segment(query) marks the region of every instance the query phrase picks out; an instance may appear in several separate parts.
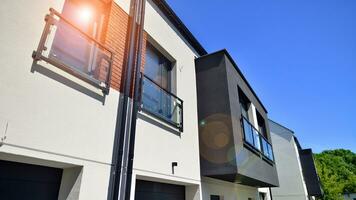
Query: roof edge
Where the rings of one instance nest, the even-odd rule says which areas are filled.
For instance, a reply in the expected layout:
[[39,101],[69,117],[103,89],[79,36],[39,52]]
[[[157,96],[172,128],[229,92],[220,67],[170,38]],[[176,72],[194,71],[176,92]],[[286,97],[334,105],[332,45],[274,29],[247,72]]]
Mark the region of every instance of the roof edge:
[[224,53],[228,58],[234,66],[236,70],[245,82],[248,87],[256,98],[258,102],[259,102],[266,113],[268,113],[267,109],[266,108],[263,104],[261,100],[260,100],[258,96],[253,89],[246,78],[245,77],[242,72],[239,68],[238,66],[230,54],[227,50],[228,49],[222,49],[209,54],[204,55],[196,59],[197,60],[198,60],[207,56],[213,55],[215,54]]
[[183,22],[177,15],[165,0],[152,0],[159,8],[169,20],[178,30],[188,42],[196,51],[200,56],[206,55],[208,53],[200,43],[190,31]]
[[269,118],[268,120],[273,123],[291,132],[291,134],[292,132],[294,136],[295,134],[295,132],[289,128],[288,128],[285,126]]

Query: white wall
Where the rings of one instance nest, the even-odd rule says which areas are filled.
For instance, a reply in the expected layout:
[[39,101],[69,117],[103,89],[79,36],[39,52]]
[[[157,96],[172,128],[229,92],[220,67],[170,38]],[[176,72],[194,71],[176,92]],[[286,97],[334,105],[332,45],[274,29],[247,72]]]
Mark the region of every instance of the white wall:
[[[106,196],[108,185],[116,116],[119,95],[117,91],[111,90],[104,103],[84,93],[59,82],[57,80],[37,72],[33,73],[31,71],[33,61],[31,57],[32,51],[36,49],[44,26],[44,17],[50,6],[61,12],[64,0],[49,1],[45,0],[3,0],[0,7],[0,45],[0,64],[1,68],[0,79],[0,138],[5,134],[5,125],[8,124],[5,141],[0,148],[0,159],[5,159],[6,153],[19,156],[11,159],[21,162],[21,156],[44,159],[43,165],[49,165],[53,160],[59,167],[61,162],[74,166],[83,166],[83,171],[79,199],[102,199]],[[60,70],[40,61],[42,66],[55,74],[65,77],[87,88],[94,93],[100,95],[100,91],[86,86],[85,84]],[[32,162],[34,159],[27,159],[26,162]]]
[[263,200],[272,200],[271,196],[270,195],[270,189],[268,188],[258,188],[258,192],[261,193],[263,193],[265,195],[265,199]]
[[248,200],[249,197],[253,200],[258,200],[258,189],[254,187],[251,187],[237,184],[223,181],[206,177],[202,177],[202,192],[203,200],[210,200],[210,195],[217,195],[223,197],[222,199],[227,200]]
[[304,180],[300,163],[298,150],[294,138],[293,133],[283,127],[279,126],[272,122],[270,122],[271,132],[271,136],[273,144],[274,149],[275,159],[277,170],[280,183],[280,187],[272,188],[272,194],[274,200],[307,200],[308,196]]
[[[175,68],[176,74],[176,95],[184,101],[184,132],[180,133],[176,131],[168,131],[160,127],[145,120],[139,119],[137,123],[137,128],[135,150],[134,169],[138,175],[148,175],[154,178],[160,178],[192,184],[199,184],[200,180],[199,149],[197,111],[197,102],[195,78],[195,66],[194,59],[197,55],[192,50],[182,39],[176,31],[164,17],[157,7],[151,1],[147,1],[146,8],[145,29],[151,38],[156,42],[172,57],[176,60]],[[174,168],[176,173],[172,174],[172,162],[177,162],[178,166]],[[163,123],[155,119],[151,118],[164,126]],[[170,125],[165,127],[171,129]],[[150,116],[143,114],[143,115],[150,118]]]
[[[66,73],[44,62],[38,62],[43,68],[87,88],[92,94],[71,88],[72,84],[64,84],[53,78],[38,72],[31,73],[33,59],[31,57],[32,51],[36,49],[44,26],[44,17],[50,6],[61,12],[64,0],[51,1],[45,0],[4,0],[0,9],[0,25],[5,31],[0,31],[0,64],[1,68],[0,79],[0,138],[6,134],[6,138],[0,149],[0,158],[19,162],[36,163],[43,165],[62,168],[83,167],[81,178],[79,199],[102,199],[106,197],[108,185],[116,116],[119,93],[112,88],[104,103],[96,98],[102,92],[89,86]],[[183,40],[173,27],[167,21],[162,18],[161,14],[149,0],[147,4],[145,29],[152,38],[156,41],[176,60],[177,96],[184,100],[184,132],[179,136],[143,120],[138,119],[134,168],[134,176],[156,178],[160,181],[171,181],[185,185],[190,185],[189,193],[196,199],[200,199],[200,180],[199,151],[194,58],[196,54]],[[116,0],[128,12],[128,0]],[[175,174],[171,174],[171,162],[179,162],[175,169]]]

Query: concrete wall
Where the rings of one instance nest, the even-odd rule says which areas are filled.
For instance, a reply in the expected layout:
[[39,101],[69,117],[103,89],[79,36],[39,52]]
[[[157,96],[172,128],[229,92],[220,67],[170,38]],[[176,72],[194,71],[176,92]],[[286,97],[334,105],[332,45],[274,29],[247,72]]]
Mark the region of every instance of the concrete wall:
[[272,188],[273,199],[280,200],[308,200],[308,196],[304,180],[301,166],[299,156],[298,149],[295,141],[293,132],[271,121],[270,120],[270,125],[271,133],[273,144],[278,175],[280,183],[280,187],[276,188]]
[[222,181],[215,179],[204,177],[202,179],[202,192],[203,200],[210,200],[210,195],[217,195],[223,198],[220,199],[227,200],[247,200],[251,197],[251,200],[259,200],[258,197],[258,192],[257,188],[240,185],[239,184]]

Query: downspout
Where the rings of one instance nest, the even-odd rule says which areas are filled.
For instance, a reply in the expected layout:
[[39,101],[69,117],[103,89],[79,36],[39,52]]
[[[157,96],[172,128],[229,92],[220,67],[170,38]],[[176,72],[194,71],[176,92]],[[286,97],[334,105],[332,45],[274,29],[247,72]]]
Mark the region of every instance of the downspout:
[[[139,76],[134,76],[135,70],[133,69],[140,69],[141,63],[142,39],[144,12],[144,8],[141,7],[145,5],[145,0],[131,0],[130,4],[129,21],[127,29],[127,44],[125,50],[125,56],[122,80],[122,95],[120,95],[116,121],[115,133],[111,172],[109,185],[108,200],[126,200],[130,199],[130,194],[125,194],[130,193],[131,187],[132,169],[134,145],[137,110],[135,107],[138,107],[136,102],[137,97],[136,92],[138,94],[136,80]],[[131,93],[132,89],[136,90],[133,99],[134,109],[131,105]],[[133,78],[135,78],[135,85],[133,85]],[[138,23],[142,23],[140,27]]]
[[127,172],[127,178],[126,182],[127,186],[125,192],[126,200],[130,200],[133,169],[134,153],[135,146],[136,130],[137,115],[141,104],[140,95],[141,87],[142,87],[141,82],[141,78],[142,52],[143,43],[144,25],[145,12],[146,0],[141,0],[140,4],[140,8],[138,26],[139,26],[138,31],[138,48],[136,60],[135,72],[134,81],[133,108],[131,122],[131,130],[130,135],[129,152]]
[[271,200],[273,200],[272,192],[271,187],[269,187],[270,199]]

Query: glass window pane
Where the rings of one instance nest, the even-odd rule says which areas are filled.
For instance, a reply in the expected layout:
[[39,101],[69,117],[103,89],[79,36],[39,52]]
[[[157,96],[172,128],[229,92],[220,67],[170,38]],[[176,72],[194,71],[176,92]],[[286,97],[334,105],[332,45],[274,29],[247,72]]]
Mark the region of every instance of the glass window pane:
[[171,71],[172,63],[166,58],[156,49],[151,45],[152,44],[147,43],[146,52],[146,60],[144,69],[145,71],[145,75],[155,81],[158,85],[167,90],[170,91],[171,85],[171,75],[172,77]]
[[147,111],[169,122],[178,126],[182,126],[182,103],[181,101],[165,91],[157,85],[148,79],[143,77],[142,100],[142,108]]
[[254,141],[253,137],[252,128],[250,124],[248,123],[246,119],[243,119],[243,123],[244,135],[246,142],[247,142],[252,145],[254,145]]
[[271,160],[273,161],[274,160],[272,147],[269,143],[268,146],[268,153],[269,151],[268,156],[270,159]]
[[260,140],[260,136],[257,130],[253,129],[254,144],[254,147],[259,150],[261,150]]
[[[64,6],[62,13],[62,16],[70,22],[70,24],[63,20],[59,19],[55,29],[52,30],[54,37],[48,56],[50,58],[72,68],[77,71],[103,82],[107,79],[110,58],[110,54],[95,42],[87,37],[71,25],[72,24],[88,35],[93,38],[100,41],[102,34],[102,30],[106,19],[105,14],[106,5],[99,1],[90,1],[90,3],[84,3],[84,1],[78,0],[66,0]],[[87,17],[83,19],[82,12],[87,12]]]

